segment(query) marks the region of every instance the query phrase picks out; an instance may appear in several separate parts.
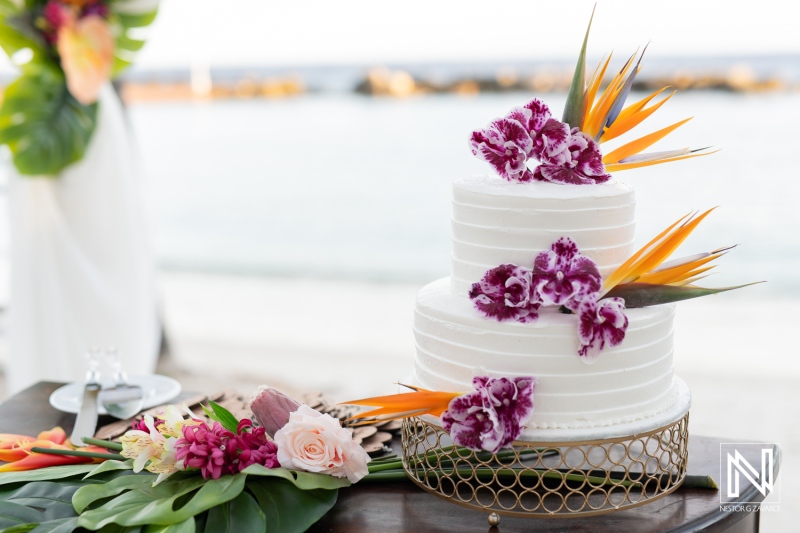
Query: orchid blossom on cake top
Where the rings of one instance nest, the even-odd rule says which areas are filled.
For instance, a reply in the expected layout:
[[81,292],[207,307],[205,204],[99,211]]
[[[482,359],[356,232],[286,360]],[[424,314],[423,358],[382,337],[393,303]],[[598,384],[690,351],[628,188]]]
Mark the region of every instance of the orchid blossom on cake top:
[[[535,98],[524,106],[512,109],[505,117],[496,119],[485,129],[473,131],[468,142],[473,155],[489,163],[502,178],[514,182],[544,181],[554,183],[584,185],[602,183],[611,179],[610,172],[630,169],[705,155],[712,152],[687,148],[641,154],[645,150],[691,119],[686,119],[627,143],[604,155],[599,144],[623,135],[641,123],[671,98],[674,92],[657,102],[652,103],[666,88],[659,89],[638,102],[625,106],[644,53],[634,62],[636,54],[630,57],[602,93],[598,94],[612,55],[600,63],[587,84],[585,70],[585,58],[591,19],[590,20],[568,95],[562,120],[555,119],[547,105]],[[526,164],[533,158],[540,163],[531,171]]]
[[[525,182],[534,181],[548,181],[558,183],[583,184],[602,183],[611,178],[605,171],[599,147],[595,141],[577,129],[553,118],[547,105],[540,100],[534,99],[524,106],[512,109],[507,116],[493,121],[487,129],[473,131],[470,140],[470,147],[473,154],[491,164],[501,177],[509,181]],[[532,158],[541,162],[533,172],[527,167],[527,161]]]

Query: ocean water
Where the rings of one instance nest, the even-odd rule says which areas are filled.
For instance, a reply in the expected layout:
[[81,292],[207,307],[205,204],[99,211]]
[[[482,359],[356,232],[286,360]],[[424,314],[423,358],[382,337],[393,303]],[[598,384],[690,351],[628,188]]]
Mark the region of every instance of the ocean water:
[[[369,98],[348,94],[314,94],[285,100],[137,103],[129,108],[141,158],[148,220],[159,265],[167,269],[275,276],[300,276],[369,281],[425,281],[448,275],[450,250],[450,183],[460,176],[489,173],[489,166],[473,157],[466,146],[469,132],[535,95],[527,94],[483,95],[469,98],[447,95],[400,99]],[[750,290],[771,298],[800,296],[800,185],[796,149],[796,126],[800,121],[800,93],[738,94],[715,92],[692,92],[677,95],[641,128],[643,134],[691,115],[695,118],[652,149],[715,146],[721,151],[707,157],[618,173],[617,178],[632,185],[637,191],[637,238],[642,244],[684,213],[719,206],[678,251],[687,254],[738,243],[706,284],[716,286],[763,280],[769,283]],[[559,115],[564,95],[542,95]]]

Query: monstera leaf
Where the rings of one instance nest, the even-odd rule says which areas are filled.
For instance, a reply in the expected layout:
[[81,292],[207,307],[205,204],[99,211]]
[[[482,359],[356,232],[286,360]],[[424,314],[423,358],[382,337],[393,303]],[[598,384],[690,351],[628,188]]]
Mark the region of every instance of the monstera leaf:
[[133,2],[119,1],[113,4],[113,12],[110,19],[114,28],[115,38],[115,56],[111,76],[115,77],[132,64],[135,53],[139,51],[145,43],[145,39],[137,38],[136,34],[143,28],[151,24],[157,15],[157,8],[144,12],[138,12],[134,9]]
[[213,480],[205,480],[197,473],[178,473],[153,487],[156,475],[147,473],[119,477],[104,483],[85,486],[75,493],[72,502],[76,511],[80,513],[78,525],[87,529],[96,530],[115,524],[127,528],[156,524],[170,525],[173,531],[204,531],[210,533],[249,531],[268,531],[297,532],[304,531],[323,516],[336,502],[338,489],[349,484],[348,480],[304,472],[292,472],[283,468],[269,469],[253,464],[242,473]]
[[22,49],[29,49],[32,53],[32,58],[43,60],[48,57],[47,44],[41,34],[35,27],[32,14],[13,0],[0,0],[0,47],[11,57]]
[[[110,74],[112,79],[132,63],[135,54],[144,44],[142,29],[151,24],[157,14],[157,0],[111,0],[109,18],[92,35],[103,34],[113,39],[113,60],[108,52],[99,80],[95,80],[85,72],[86,61],[84,49],[69,48],[66,44],[83,45],[87,42],[95,43],[97,39],[60,39],[58,48],[47,42],[36,22],[46,1],[40,0],[0,0],[0,47],[20,68],[22,76],[6,88],[0,113],[0,144],[8,145],[13,155],[13,163],[22,175],[56,176],[67,166],[82,159],[95,129],[97,112],[96,95],[96,90]],[[64,56],[64,66],[59,55],[63,43],[65,51],[75,51],[77,58],[68,65],[65,61],[73,56]],[[80,25],[93,17],[86,17],[72,27],[61,30],[80,33]],[[68,66],[70,86],[81,102],[70,93],[62,67]],[[92,90],[77,90],[90,83]]]
[[107,461],[100,465],[75,465],[45,468],[36,471],[5,473],[0,480],[0,533],[18,533],[24,531],[59,533],[88,530],[121,533],[234,533],[254,531],[272,531],[284,533],[299,533],[306,530],[335,505],[339,489],[350,484],[347,479],[312,473],[291,471],[281,468],[269,469],[259,465],[252,465],[239,474],[223,476],[215,480],[205,480],[196,472],[179,472],[154,486],[157,475],[145,472],[133,474],[131,462]]
[[14,164],[21,174],[55,176],[69,165],[81,159],[84,155],[96,125],[97,103],[89,105],[80,104],[68,91],[63,75],[52,68],[27,68],[23,75],[6,88],[5,95],[0,112],[0,144],[7,144],[11,150]]

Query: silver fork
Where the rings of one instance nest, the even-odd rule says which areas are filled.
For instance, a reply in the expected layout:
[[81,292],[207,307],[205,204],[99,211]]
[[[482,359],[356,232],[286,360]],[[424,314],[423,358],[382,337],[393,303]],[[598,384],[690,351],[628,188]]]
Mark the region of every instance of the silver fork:
[[112,387],[101,390],[98,397],[101,404],[110,415],[120,419],[127,419],[137,414],[142,408],[144,401],[144,396],[142,387],[128,383],[118,352],[115,348],[108,348],[106,352],[106,357],[112,372],[114,383]]

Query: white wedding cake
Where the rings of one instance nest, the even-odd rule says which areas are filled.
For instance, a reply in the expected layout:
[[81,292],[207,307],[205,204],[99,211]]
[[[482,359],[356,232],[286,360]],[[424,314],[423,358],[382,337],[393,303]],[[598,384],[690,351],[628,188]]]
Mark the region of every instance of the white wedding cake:
[[[414,323],[416,354],[411,388],[424,389],[416,402],[401,402],[405,412],[439,418],[443,428],[457,445],[494,452],[517,440],[559,442],[636,435],[673,424],[687,413],[692,399],[684,382],[673,374],[675,302],[743,287],[706,288],[695,284],[730,247],[672,259],[672,255],[712,210],[684,215],[639,249],[634,248],[635,202],[633,189],[612,177],[619,172],[713,154],[709,148],[645,151],[690,119],[685,119],[632,140],[621,140],[671,98],[663,87],[632,103],[626,102],[643,58],[634,54],[601,90],[611,56],[601,61],[590,77],[585,71],[587,32],[560,120],[554,116],[547,104],[536,97],[471,132],[468,142],[470,153],[493,168],[492,176],[460,179],[453,184],[452,248],[451,276],[426,285],[417,296]],[[448,393],[457,395],[445,408]],[[375,414],[386,415],[389,406]]]
[[472,284],[480,280],[487,271],[501,264],[529,265],[557,239],[568,236],[579,246],[581,254],[593,260],[604,279],[633,254],[635,198],[631,187],[614,180],[592,185],[511,182],[496,176],[459,179],[453,185],[453,232],[451,276],[426,285],[417,296],[414,323],[416,350],[413,384],[428,390],[470,392],[474,375],[497,377],[536,376],[535,410],[520,438],[533,438],[546,430],[602,428],[644,420],[674,407],[686,386],[673,376],[673,331],[674,303],[626,310],[629,324],[622,343],[605,349],[590,365],[578,355],[577,314],[564,314],[556,307],[541,308],[536,322],[496,321],[477,312],[469,294]]

